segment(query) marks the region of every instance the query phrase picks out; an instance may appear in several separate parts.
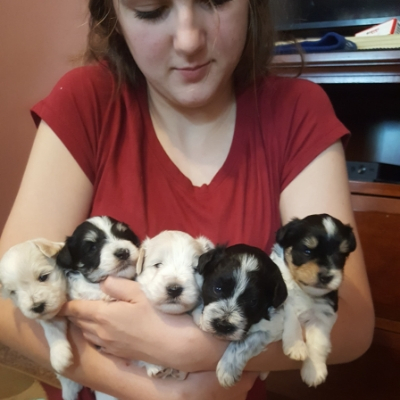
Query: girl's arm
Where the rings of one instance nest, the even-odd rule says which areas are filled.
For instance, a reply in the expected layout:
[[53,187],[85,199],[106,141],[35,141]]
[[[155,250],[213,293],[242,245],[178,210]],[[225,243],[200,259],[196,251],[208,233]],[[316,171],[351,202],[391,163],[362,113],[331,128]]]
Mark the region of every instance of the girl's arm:
[[[338,318],[333,328],[331,337],[332,343],[332,352],[328,359],[328,363],[342,363],[351,361],[361,356],[370,346],[372,339],[374,327],[374,313],[371,295],[360,240],[358,235],[350,199],[350,192],[343,148],[341,142],[336,142],[314,160],[292,181],[282,193],[280,204],[282,224],[289,222],[294,217],[302,218],[311,214],[328,213],[353,227],[357,240],[357,250],[350,254],[344,269],[344,279],[339,291],[339,298]],[[280,342],[249,362],[248,369],[256,370],[265,365],[270,370],[277,367],[272,360],[274,358],[273,353],[280,352]]]
[[[71,234],[76,226],[88,216],[93,192],[91,183],[68,151],[49,126],[42,122],[39,127],[20,189],[2,235],[0,243],[0,256],[14,244],[38,237],[43,237],[57,241],[65,240],[66,235]],[[110,393],[121,399],[204,399],[244,399],[257,375],[249,373],[235,390],[227,391],[219,386],[214,372],[191,374],[184,382],[178,382],[150,379],[145,375],[145,370],[116,357],[110,357],[96,351],[82,336],[80,331],[75,328],[70,333],[76,364],[65,373],[70,378],[94,389]],[[41,365],[50,369],[49,350],[42,328],[36,321],[26,319],[13,305],[10,300],[0,299],[0,341]]]
[[[186,371],[214,370],[226,347],[226,343],[213,338],[197,329],[189,316],[176,316],[162,315],[153,310],[134,282],[124,284],[115,279],[107,279],[102,289],[110,295],[125,301],[107,305],[100,302],[70,302],[65,311],[83,330],[86,338],[111,353],[120,356],[124,354],[158,364],[172,367]],[[338,141],[322,153],[293,180],[281,195],[281,212],[283,225],[295,216],[301,218],[309,214],[329,213],[346,223],[350,223],[357,233],[351,206],[347,176],[342,145]],[[341,363],[351,361],[363,354],[371,343],[374,324],[374,316],[371,297],[359,240],[357,251],[350,255],[345,267],[345,278],[340,291],[339,316],[332,333],[333,349],[329,359],[329,363]],[[298,368],[300,363],[293,361],[283,354],[281,342],[269,344],[267,351],[252,359],[247,365],[247,369],[255,371],[265,371]],[[141,320],[140,326],[134,323]],[[132,319],[125,319],[128,314]]]

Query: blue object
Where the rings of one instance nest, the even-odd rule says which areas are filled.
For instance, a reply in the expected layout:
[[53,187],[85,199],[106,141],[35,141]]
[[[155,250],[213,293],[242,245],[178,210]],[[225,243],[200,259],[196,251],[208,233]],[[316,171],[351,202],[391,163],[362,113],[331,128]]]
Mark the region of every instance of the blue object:
[[329,32],[320,39],[315,41],[307,41],[299,42],[297,45],[293,43],[289,44],[277,45],[275,48],[275,54],[291,54],[299,52],[298,47],[300,45],[305,53],[331,52],[332,51],[353,51],[357,50],[357,45],[353,42],[345,38],[345,37],[334,32]]

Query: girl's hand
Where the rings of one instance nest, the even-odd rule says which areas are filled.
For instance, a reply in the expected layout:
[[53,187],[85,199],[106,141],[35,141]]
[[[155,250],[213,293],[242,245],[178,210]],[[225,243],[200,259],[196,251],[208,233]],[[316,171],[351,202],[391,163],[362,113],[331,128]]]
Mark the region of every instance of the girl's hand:
[[166,400],[244,400],[258,375],[258,373],[244,372],[241,379],[233,388],[227,389],[221,387],[217,380],[215,371],[191,373],[182,381],[171,379],[156,379],[148,377],[145,369],[139,367],[135,362],[126,360],[106,354],[101,354],[88,344],[79,328],[72,326],[70,333],[76,357],[80,362],[73,365],[66,372],[66,376],[72,378],[89,387],[114,396],[121,400],[131,400],[136,399],[157,400],[161,399]]
[[[159,365],[164,365],[185,371],[208,370],[214,369],[227,344],[214,338],[200,331],[193,321],[191,315],[168,315],[154,309],[136,282],[120,278],[108,277],[102,285],[102,290],[107,294],[120,301],[110,302],[82,300],[75,300],[67,303],[60,314],[66,316],[77,326],[81,329],[85,338],[91,343],[101,348],[103,352],[127,359],[140,360]],[[191,342],[196,341],[196,345]],[[192,354],[197,351],[197,355]]]
[[254,372],[244,372],[240,381],[233,387],[228,389],[224,388],[219,384],[214,371],[202,372],[189,374],[185,381],[175,382],[174,386],[178,389],[179,397],[180,399],[201,400],[242,400],[246,399],[248,393],[259,374]]

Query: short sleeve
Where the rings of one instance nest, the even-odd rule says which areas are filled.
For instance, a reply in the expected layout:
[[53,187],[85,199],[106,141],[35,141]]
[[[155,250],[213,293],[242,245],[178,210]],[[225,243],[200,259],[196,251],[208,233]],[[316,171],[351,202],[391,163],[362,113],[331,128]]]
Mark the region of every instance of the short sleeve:
[[282,79],[278,84],[278,88],[275,88],[276,97],[273,104],[273,116],[276,133],[276,143],[280,164],[280,182],[282,192],[294,178],[321,153],[334,143],[341,139],[345,145],[349,135],[349,131],[338,119],[328,96],[319,85],[303,79]]
[[102,118],[107,112],[108,105],[112,97],[113,83],[111,74],[106,67],[100,65],[77,68],[69,72],[61,78],[47,97],[39,102],[30,110],[36,125],[42,120],[46,122],[67,148],[93,184],[95,177],[98,143],[101,130]]

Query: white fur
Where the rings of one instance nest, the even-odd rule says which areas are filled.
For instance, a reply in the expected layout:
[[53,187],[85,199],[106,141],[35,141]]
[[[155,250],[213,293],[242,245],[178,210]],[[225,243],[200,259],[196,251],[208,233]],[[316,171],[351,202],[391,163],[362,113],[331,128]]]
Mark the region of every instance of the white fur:
[[[283,312],[280,310],[273,314],[270,321],[263,319],[258,323],[252,326],[245,338],[240,341],[233,341],[229,343],[228,347],[224,353],[217,366],[217,377],[220,383],[224,387],[231,387],[240,380],[244,368],[248,361],[259,354],[267,348],[267,345],[280,339],[282,335],[283,319]],[[264,377],[265,380],[266,375],[262,374]]]
[[[137,270],[138,275],[136,280],[140,283],[142,289],[154,307],[168,314],[180,314],[191,311],[199,304],[201,276],[195,272],[199,256],[214,247],[212,243],[204,237],[194,238],[188,234],[180,231],[164,231],[154,237],[145,239],[140,249]],[[145,367],[149,376],[161,378],[173,377],[177,379],[185,379],[187,374],[178,370],[146,363],[140,360],[139,365]],[[168,287],[178,287],[182,289],[182,293],[176,297],[171,297],[168,293]]]
[[[301,375],[304,382],[311,386],[317,386],[325,380],[327,375],[326,359],[331,350],[330,333],[337,317],[335,312],[325,299],[316,297],[312,297],[303,290],[294,280],[284,260],[283,251],[279,245],[275,245],[271,254],[271,258],[279,267],[288,289],[288,297],[284,306],[284,324],[282,340],[284,353],[293,359],[303,361],[303,365],[301,371]],[[317,295],[322,295],[326,293],[325,289],[322,293],[311,293]],[[305,332],[305,338],[303,338],[303,327]]]
[[[73,363],[73,356],[70,344],[67,339],[67,319],[55,317],[61,307],[67,300],[67,284],[64,273],[56,266],[55,255],[60,250],[64,243],[51,242],[45,239],[35,239],[18,244],[10,248],[4,255],[0,262],[0,281],[2,285],[2,293],[5,298],[9,297],[27,318],[34,319],[42,326],[50,348],[50,363],[55,370],[62,386],[63,400],[75,400],[81,388],[80,385],[60,375],[65,369]],[[33,306],[44,302],[46,306],[43,313],[33,312]],[[38,278],[49,273],[47,280],[40,282]]]

